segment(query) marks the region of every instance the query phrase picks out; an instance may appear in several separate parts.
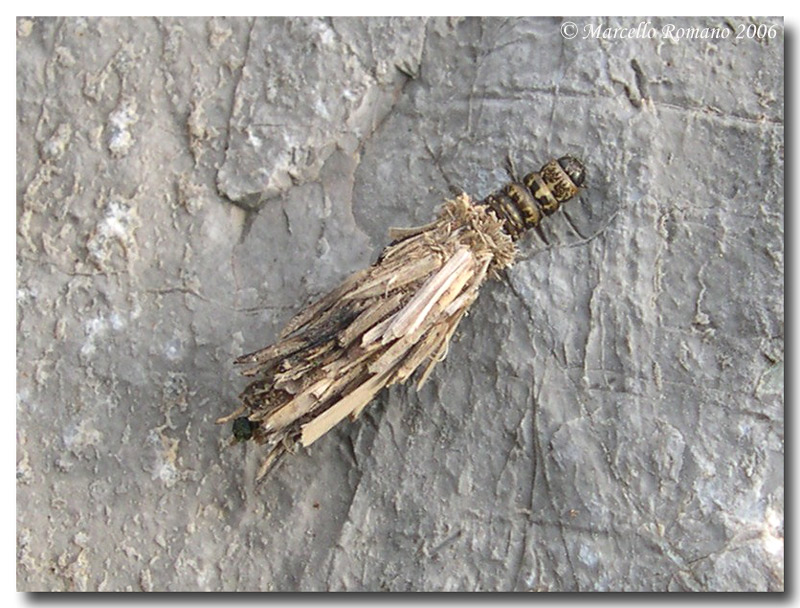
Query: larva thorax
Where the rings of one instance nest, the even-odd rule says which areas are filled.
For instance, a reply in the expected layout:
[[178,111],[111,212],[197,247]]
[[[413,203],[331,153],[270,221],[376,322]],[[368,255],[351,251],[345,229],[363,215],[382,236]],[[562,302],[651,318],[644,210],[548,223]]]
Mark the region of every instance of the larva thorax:
[[486,197],[483,203],[491,208],[497,217],[505,222],[505,228],[509,235],[515,240],[528,229],[537,227],[544,216],[551,215],[564,203],[576,195],[585,179],[585,168],[580,161],[570,156],[565,156],[556,160],[552,160],[542,167],[541,171],[529,173],[522,180],[508,183],[500,190]]

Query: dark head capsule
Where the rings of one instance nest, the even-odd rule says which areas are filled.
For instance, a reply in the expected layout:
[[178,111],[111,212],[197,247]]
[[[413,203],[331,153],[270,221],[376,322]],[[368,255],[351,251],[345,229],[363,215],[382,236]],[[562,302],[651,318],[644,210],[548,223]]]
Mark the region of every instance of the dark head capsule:
[[585,180],[585,167],[580,161],[570,156],[564,156],[558,159],[558,163],[576,187],[581,187]]

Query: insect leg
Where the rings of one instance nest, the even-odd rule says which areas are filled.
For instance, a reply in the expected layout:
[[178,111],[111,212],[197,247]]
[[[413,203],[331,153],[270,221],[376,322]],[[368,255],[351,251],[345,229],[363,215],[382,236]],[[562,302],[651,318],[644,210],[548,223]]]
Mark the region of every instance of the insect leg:
[[510,151],[507,151],[505,156],[504,163],[504,168],[506,172],[509,177],[511,182],[519,182],[515,165]]
[[562,213],[563,216],[572,229],[580,238],[585,240],[587,238],[578,229],[569,215],[566,210],[563,210]]

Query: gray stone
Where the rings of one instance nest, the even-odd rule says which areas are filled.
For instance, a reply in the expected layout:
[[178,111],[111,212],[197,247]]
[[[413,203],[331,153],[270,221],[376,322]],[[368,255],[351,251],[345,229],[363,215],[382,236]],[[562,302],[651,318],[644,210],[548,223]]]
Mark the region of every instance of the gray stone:
[[[642,19],[572,18],[578,36],[567,39],[560,19],[19,19],[17,23],[17,522],[18,590],[216,590],[759,591],[783,589],[784,130],[783,21],[774,19],[658,18],[642,29],[683,28],[684,39],[621,37],[619,27],[636,28]],[[386,242],[387,228],[427,223],[452,189],[483,197],[504,182],[506,155],[524,172],[567,152],[584,159],[590,176],[583,195],[520,244],[520,258],[501,281],[489,282],[424,390],[396,386],[378,396],[357,423],[343,423],[305,452],[289,458],[260,486],[252,481],[262,455],[254,444],[229,447],[230,429],[213,423],[234,408],[244,383],[230,363],[235,355],[267,345],[296,310],[370,262]],[[727,38],[688,37],[689,28],[718,27]]]

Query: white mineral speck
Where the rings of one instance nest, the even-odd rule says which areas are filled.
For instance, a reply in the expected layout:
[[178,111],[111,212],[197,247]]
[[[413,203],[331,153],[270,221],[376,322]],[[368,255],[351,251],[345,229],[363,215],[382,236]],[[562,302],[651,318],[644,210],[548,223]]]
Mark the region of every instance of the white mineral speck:
[[110,133],[108,143],[109,150],[115,158],[125,157],[133,144],[133,136],[130,129],[139,119],[137,112],[137,104],[135,100],[124,100],[120,104],[109,116],[109,129]]
[[181,358],[182,352],[181,343],[179,339],[175,338],[167,342],[164,349],[164,353],[167,358],[173,361],[177,360]]

